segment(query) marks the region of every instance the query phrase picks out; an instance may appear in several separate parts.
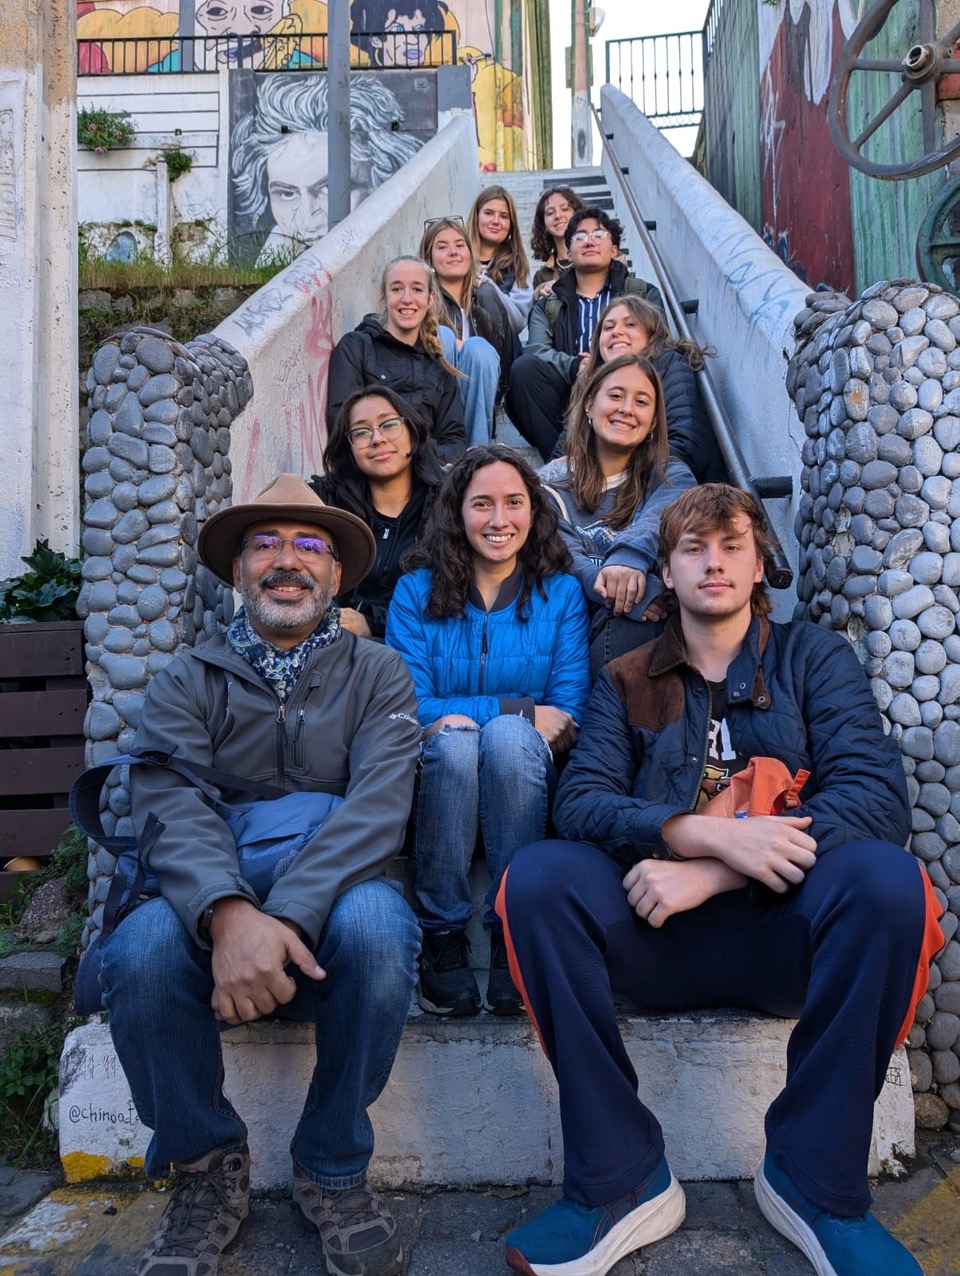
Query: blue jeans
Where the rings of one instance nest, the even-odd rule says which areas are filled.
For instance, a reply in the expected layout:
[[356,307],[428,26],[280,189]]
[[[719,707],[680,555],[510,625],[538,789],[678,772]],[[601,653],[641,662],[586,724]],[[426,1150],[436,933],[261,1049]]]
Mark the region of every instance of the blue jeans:
[[[418,928],[410,909],[394,886],[382,878],[354,885],[336,899],[315,954],[327,977],[317,984],[292,969],[298,988],[293,999],[280,1009],[281,1017],[316,1023],[317,1063],[291,1147],[295,1171],[327,1189],[338,1190],[363,1182],[375,1142],[367,1111],[387,1082],[407,1016],[419,948]],[[167,901],[157,897],[130,914],[104,943],[101,980],[112,1036],[141,1121],[153,1131],[144,1166],[149,1178],[166,1177],[170,1163],[190,1160],[213,1149],[245,1142],[247,1129],[222,1090],[224,1076],[219,1027],[210,1006],[213,989],[210,952],[194,942]]]
[[468,872],[481,830],[491,880],[483,922],[487,929],[500,925],[493,908],[501,877],[517,848],[545,836],[549,806],[557,778],[550,748],[535,727],[520,715],[500,715],[481,727],[446,727],[430,736],[422,745],[415,803],[415,895],[418,913],[425,930],[466,927],[472,911]]
[[495,348],[484,338],[478,336],[468,337],[458,349],[453,329],[441,324],[439,331],[444,358],[464,376],[457,381],[464,412],[468,446],[489,443],[492,437],[494,416],[500,373],[500,358]]

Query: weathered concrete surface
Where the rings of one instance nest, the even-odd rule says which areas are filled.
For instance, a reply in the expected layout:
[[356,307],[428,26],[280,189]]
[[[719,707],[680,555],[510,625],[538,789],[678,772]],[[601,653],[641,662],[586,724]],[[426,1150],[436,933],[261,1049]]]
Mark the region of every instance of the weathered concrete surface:
[[[530,1023],[481,1017],[448,1024],[421,1015],[410,1019],[388,1087],[372,1110],[377,1142],[372,1171],[378,1182],[390,1188],[430,1185],[468,1187],[488,1183],[556,1183],[562,1176],[562,1153],[555,1085]],[[734,1013],[662,1018],[624,1017],[623,1036],[640,1078],[641,1093],[661,1120],[676,1175],[687,1180],[739,1178],[752,1175],[763,1154],[763,1114],[784,1083],[786,1041],[793,1023]],[[255,1188],[286,1188],[290,1176],[289,1141],[302,1105],[313,1061],[312,1030],[304,1026],[273,1023],[232,1029],[223,1036],[227,1092],[249,1126]],[[61,1158],[69,1181],[77,1182],[141,1165],[149,1136],[137,1117],[106,1026],[93,1021],[69,1035],[62,1058],[59,1109]],[[876,1112],[871,1172],[914,1150],[913,1106],[905,1055],[895,1054]]]
[[[128,1276],[155,1227],[167,1199],[163,1192],[138,1192],[130,1186],[98,1184],[55,1191],[0,1239],[0,1276]],[[610,1276],[809,1276],[810,1268],[799,1252],[770,1228],[756,1207],[750,1181],[685,1184],[688,1217],[680,1230],[671,1237],[620,1262]],[[388,1204],[398,1221],[404,1245],[407,1276],[503,1276],[503,1235],[545,1207],[557,1195],[554,1187],[496,1187],[484,1192],[421,1192],[388,1195]],[[898,1182],[885,1181],[874,1187],[874,1211],[916,1254],[927,1276],[956,1276],[960,1239],[960,1166],[954,1142],[948,1135],[927,1136],[909,1176]],[[222,1260],[219,1276],[316,1276],[322,1269],[318,1239],[295,1224],[286,1199],[255,1199],[243,1238]],[[0,1218],[3,1214],[4,1185],[0,1175]]]
[[77,278],[74,114],[76,5],[0,0],[0,364],[4,371],[0,433],[0,454],[4,459],[4,480],[0,493],[0,579],[22,571],[20,556],[31,551],[38,537],[47,537],[54,548],[75,554],[79,536],[79,499],[75,423],[77,416]]

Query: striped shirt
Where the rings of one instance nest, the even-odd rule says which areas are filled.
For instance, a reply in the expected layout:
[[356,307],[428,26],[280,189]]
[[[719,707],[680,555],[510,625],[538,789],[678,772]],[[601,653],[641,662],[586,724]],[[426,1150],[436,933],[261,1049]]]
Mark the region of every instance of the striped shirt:
[[591,337],[598,322],[600,314],[611,299],[611,289],[608,281],[595,297],[587,297],[577,294],[578,310],[578,344],[577,351],[581,354],[589,351]]

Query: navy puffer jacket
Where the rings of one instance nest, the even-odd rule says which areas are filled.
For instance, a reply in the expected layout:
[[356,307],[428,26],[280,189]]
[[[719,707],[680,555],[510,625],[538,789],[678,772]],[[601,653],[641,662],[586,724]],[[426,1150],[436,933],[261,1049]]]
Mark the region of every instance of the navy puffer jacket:
[[[821,851],[858,839],[871,837],[904,844],[910,830],[910,814],[902,762],[895,741],[885,735],[876,703],[851,645],[839,635],[805,622],[778,624],[754,618],[742,650],[727,670],[727,721],[733,746],[742,757],[771,756],[780,759],[792,773],[806,768],[811,775],[801,792],[801,806],[790,814],[814,817],[808,831]],[[601,672],[587,708],[577,744],[559,784],[553,819],[559,836],[595,843],[626,865],[665,851],[661,828],[670,818],[694,810],[702,775],[710,720],[711,695],[704,677],[687,662],[678,618],[672,619],[661,637],[611,663]]]

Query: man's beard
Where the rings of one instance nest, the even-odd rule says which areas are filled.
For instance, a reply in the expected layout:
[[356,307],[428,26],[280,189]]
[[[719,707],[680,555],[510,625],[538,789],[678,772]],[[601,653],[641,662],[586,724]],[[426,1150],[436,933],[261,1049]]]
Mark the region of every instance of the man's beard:
[[[262,636],[268,637],[270,630],[283,631],[303,628],[309,625],[312,632],[320,623],[332,604],[333,596],[330,587],[322,587],[306,573],[275,571],[240,589],[243,605],[254,626]],[[267,597],[264,589],[281,584],[295,584],[311,591],[306,598],[295,602],[283,603]]]

